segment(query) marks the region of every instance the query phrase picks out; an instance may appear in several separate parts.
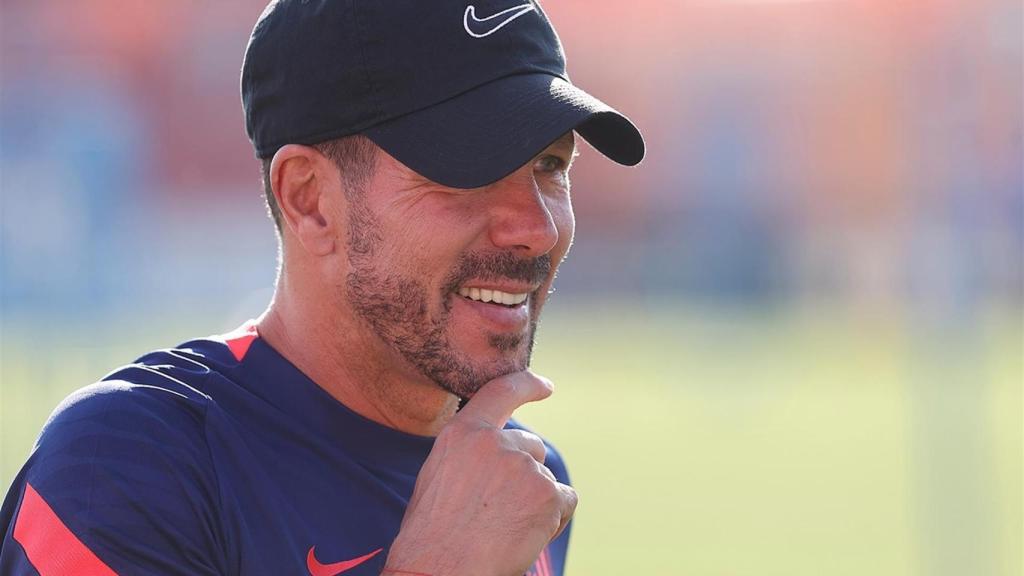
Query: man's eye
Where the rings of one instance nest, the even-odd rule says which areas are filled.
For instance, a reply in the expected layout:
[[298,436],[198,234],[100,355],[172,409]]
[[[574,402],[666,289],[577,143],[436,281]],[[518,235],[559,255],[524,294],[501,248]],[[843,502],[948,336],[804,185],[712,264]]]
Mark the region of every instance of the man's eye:
[[554,155],[544,155],[536,160],[535,167],[538,171],[545,172],[554,172],[562,170],[566,167],[566,161],[559,157]]

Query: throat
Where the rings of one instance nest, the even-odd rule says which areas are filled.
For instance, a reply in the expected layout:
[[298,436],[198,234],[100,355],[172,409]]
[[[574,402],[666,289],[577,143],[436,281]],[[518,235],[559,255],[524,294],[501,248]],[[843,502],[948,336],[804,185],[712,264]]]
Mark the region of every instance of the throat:
[[398,375],[392,373],[363,381],[360,397],[350,399],[354,406],[339,398],[338,400],[362,416],[390,428],[413,435],[435,437],[455,414],[459,407],[459,398],[437,386],[434,382],[424,379],[387,378]]

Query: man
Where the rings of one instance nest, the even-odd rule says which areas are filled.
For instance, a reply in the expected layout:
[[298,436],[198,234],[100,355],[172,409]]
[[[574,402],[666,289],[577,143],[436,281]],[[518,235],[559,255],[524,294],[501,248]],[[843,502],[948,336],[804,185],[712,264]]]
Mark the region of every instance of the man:
[[266,197],[280,237],[281,265],[274,299],[262,316],[229,335],[196,340],[148,355],[71,396],[56,410],[4,503],[0,518],[6,530],[0,562],[2,574],[140,574],[480,575],[562,574],[575,496],[558,453],[509,418],[518,405],[549,396],[552,384],[527,370],[538,316],[574,233],[568,174],[578,134],[619,163],[636,164],[643,157],[643,140],[628,119],[568,83],[559,41],[538,4],[284,0],[270,4],[255,26],[243,64],[241,88],[249,136],[264,164]]

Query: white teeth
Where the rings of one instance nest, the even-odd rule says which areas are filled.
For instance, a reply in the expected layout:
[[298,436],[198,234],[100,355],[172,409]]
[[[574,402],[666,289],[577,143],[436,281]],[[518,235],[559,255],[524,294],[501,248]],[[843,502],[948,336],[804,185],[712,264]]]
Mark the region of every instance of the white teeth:
[[520,304],[528,298],[528,293],[508,293],[497,290],[470,288],[464,287],[459,289],[458,293],[462,296],[475,301],[490,302],[511,306]]

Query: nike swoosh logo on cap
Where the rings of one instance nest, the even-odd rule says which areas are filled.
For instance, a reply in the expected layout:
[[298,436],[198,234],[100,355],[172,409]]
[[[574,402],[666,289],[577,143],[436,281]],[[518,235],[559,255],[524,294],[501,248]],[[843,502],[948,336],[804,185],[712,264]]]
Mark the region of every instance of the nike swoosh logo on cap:
[[380,548],[368,554],[354,559],[328,564],[323,564],[317,560],[314,552],[315,546],[312,546],[307,555],[307,567],[311,576],[336,576],[357,566],[368,560],[381,552],[384,548]]
[[[482,38],[491,35],[517,18],[527,13],[535,10],[535,6],[531,2],[506,9],[485,18],[477,18],[474,5],[469,5],[464,14],[464,28],[469,35],[475,38]],[[474,31],[470,23],[475,25],[474,27],[480,28],[480,25],[487,25],[479,31]],[[501,19],[502,15],[506,18]]]

